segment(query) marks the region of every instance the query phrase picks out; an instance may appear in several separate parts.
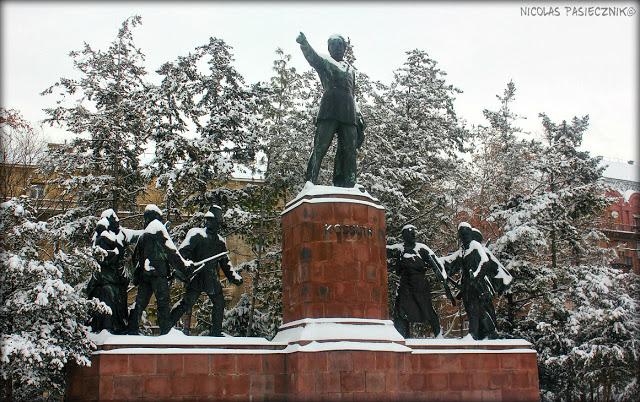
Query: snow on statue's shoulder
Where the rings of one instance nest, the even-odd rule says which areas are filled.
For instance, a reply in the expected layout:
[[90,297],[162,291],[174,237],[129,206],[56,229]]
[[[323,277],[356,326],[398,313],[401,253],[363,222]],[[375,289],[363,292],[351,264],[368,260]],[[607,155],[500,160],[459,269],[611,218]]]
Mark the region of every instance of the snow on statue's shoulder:
[[317,52],[318,55],[329,63],[338,68],[340,71],[345,72],[351,67],[350,64],[345,61],[344,60],[339,62],[334,59],[329,55],[325,53],[319,52]]
[[154,234],[158,233],[158,232],[162,233],[165,240],[165,245],[169,248],[173,250],[177,250],[176,246],[171,239],[166,229],[165,225],[164,225],[159,220],[155,219],[149,223],[145,229],[145,233]]
[[106,209],[108,210],[104,210],[101,214],[101,218],[107,218],[113,216],[117,222],[118,221],[119,221],[115,212],[113,209]]
[[138,238],[140,236],[144,233],[144,230],[136,229],[131,229],[124,227],[120,227],[120,233],[122,233],[124,237],[124,238],[127,242],[131,242],[134,238]]
[[489,249],[485,247],[485,250],[490,259],[494,261],[497,266],[497,274],[493,278],[501,279],[504,285],[508,285],[512,282],[513,278],[512,276],[504,266],[493,254]]
[[96,226],[101,225],[105,227],[107,227],[109,226],[109,222],[107,218],[105,216],[97,221]]
[[477,251],[480,257],[480,261],[477,268],[473,273],[473,276],[476,277],[480,272],[483,264],[489,261],[489,258],[485,250],[484,246],[475,240],[472,240],[469,245],[469,248],[466,250],[464,255],[465,257],[473,252],[474,250]]
[[154,204],[148,204],[145,208],[145,212],[148,211],[154,211],[158,213],[160,215],[162,215],[162,212],[158,206]]
[[145,229],[146,234],[147,233],[154,234],[159,232],[166,233],[166,228],[159,220],[155,219],[149,223]]
[[106,238],[107,239],[113,242],[117,242],[117,238],[116,234],[109,230],[105,230],[100,233],[100,237]]
[[188,232],[180,246],[181,249],[189,245],[194,237],[196,236],[200,236],[204,238],[207,238],[206,229],[202,228],[191,228]]
[[420,250],[424,250],[428,252],[427,253],[434,255],[436,254],[425,244],[421,243],[416,243],[414,250],[418,254]]

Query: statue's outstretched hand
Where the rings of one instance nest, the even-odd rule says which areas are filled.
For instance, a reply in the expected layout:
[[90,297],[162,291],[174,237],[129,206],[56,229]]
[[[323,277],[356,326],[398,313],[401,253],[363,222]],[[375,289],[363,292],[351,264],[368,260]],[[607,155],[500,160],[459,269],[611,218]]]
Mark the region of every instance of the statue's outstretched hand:
[[300,32],[296,40],[297,43],[302,44],[307,42],[306,37],[304,34],[305,33]]

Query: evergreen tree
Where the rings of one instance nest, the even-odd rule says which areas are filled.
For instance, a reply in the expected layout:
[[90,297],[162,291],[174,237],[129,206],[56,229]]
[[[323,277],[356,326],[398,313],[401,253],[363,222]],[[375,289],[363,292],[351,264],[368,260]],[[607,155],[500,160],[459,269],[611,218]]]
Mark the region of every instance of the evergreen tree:
[[[595,227],[594,221],[601,213],[607,202],[600,179],[603,169],[599,166],[600,159],[578,150],[588,123],[587,117],[557,124],[541,114],[545,142],[539,145],[534,158],[526,159],[523,163],[532,165],[534,171],[527,189],[496,208],[490,217],[498,226],[500,235],[493,246],[494,253],[507,261],[516,282],[507,292],[505,304],[499,305],[498,314],[506,316],[505,328],[507,332],[532,341],[538,352],[541,390],[545,399],[573,400],[590,395],[599,400],[610,400],[615,396],[620,398],[637,384],[637,348],[638,322],[632,318],[637,308],[630,293],[638,279],[628,276],[622,283],[620,274],[607,267],[609,252],[599,246],[607,239]],[[604,360],[616,361],[616,368],[609,368],[600,364]],[[612,287],[617,293],[610,295]]]
[[153,160],[145,167],[145,174],[147,178],[156,180],[156,187],[164,192],[164,202],[166,206],[167,220],[171,220],[174,215],[178,214],[183,200],[188,193],[188,186],[183,177],[183,172],[178,166],[189,157],[191,142],[187,135],[190,129],[199,127],[199,119],[205,112],[196,106],[199,95],[199,73],[196,67],[201,55],[191,53],[186,56],[179,56],[176,61],[164,63],[156,72],[162,76],[161,84],[150,88],[150,101],[151,139],[155,146],[155,152]]
[[106,209],[136,211],[136,200],[145,190],[146,182],[140,161],[150,130],[147,86],[145,82],[144,55],[134,44],[133,29],[141,24],[141,18],[134,15],[123,22],[115,38],[105,50],[95,49],[86,43],[82,50],[69,52],[75,67],[79,73],[78,79],[63,78],[42,93],[59,95],[55,107],[45,109],[48,124],[62,126],[76,137],[49,151],[40,168],[43,176],[48,178],[48,188],[52,189],[50,197],[56,199],[58,204],[52,206],[60,212],[48,220],[54,250],[60,261],[66,282],[81,290],[97,267],[91,249],[90,241],[97,221],[96,215]]
[[115,39],[106,50],[96,50],[86,43],[83,49],[69,53],[81,77],[77,79],[64,78],[42,93],[49,94],[60,91],[56,107],[44,109],[49,117],[44,121],[52,125],[61,125],[78,137],[52,151],[44,166],[47,177],[53,177],[52,183],[63,191],[62,196],[71,196],[78,205],[90,208],[91,212],[112,207],[116,212],[121,208],[135,209],[135,199],[144,189],[146,184],[141,172],[139,159],[148,136],[147,101],[146,90],[143,79],[146,72],[142,64],[145,55],[134,45],[132,29],[141,23],[141,17],[135,16],[124,21]]
[[293,197],[302,186],[304,168],[312,142],[313,112],[313,103],[320,99],[315,96],[317,88],[311,80],[311,73],[300,75],[289,63],[291,57],[278,48],[273,68],[274,74],[267,85],[267,97],[261,108],[260,166],[264,168],[264,183],[246,186],[243,190],[243,195],[235,210],[228,212],[234,223],[236,233],[240,234],[246,243],[254,245],[250,261],[242,266],[251,283],[250,296],[241,299],[239,303],[226,314],[225,327],[231,334],[244,329],[241,335],[273,337],[282,323],[281,252],[280,217],[282,202]]
[[71,362],[83,366],[91,365],[88,356],[94,346],[88,337],[89,328],[83,324],[91,311],[109,312],[108,307],[96,300],[86,300],[78,289],[69,285],[64,275],[69,269],[70,260],[59,253],[53,256],[48,255],[42,244],[52,236],[48,224],[34,219],[34,210],[27,200],[14,198],[0,205],[0,231],[3,235],[0,251],[0,306],[1,360],[0,371],[3,400],[33,400],[47,396],[54,399],[63,398],[66,373],[65,366]]
[[[370,81],[364,74],[359,76],[359,104],[368,126],[365,132],[366,140],[359,154],[359,182],[387,208],[386,214],[387,236],[390,243],[400,243],[400,228],[410,222],[418,228],[418,238],[435,250],[442,250],[449,245],[453,231],[454,201],[462,196],[462,161],[459,156],[465,151],[466,132],[455,111],[454,104],[455,94],[462,92],[445,81],[446,73],[437,67],[437,63],[421,50],[407,51],[407,58],[402,67],[395,71],[393,80],[390,85]],[[392,313],[398,279],[394,272],[389,272],[389,306]],[[437,294],[443,294],[434,276],[430,280]],[[414,332],[419,336],[426,332],[426,327]]]
[[[257,116],[262,92],[261,86],[246,86],[243,78],[233,65],[232,48],[219,38],[210,38],[208,43],[196,48],[196,55],[209,66],[207,74],[199,74],[196,89],[200,97],[195,106],[202,110],[203,116],[198,124],[197,135],[188,145],[188,157],[179,168],[184,181],[188,181],[191,186],[191,193],[184,202],[185,207],[193,206],[206,209],[213,202],[224,204],[230,190],[223,187],[237,166],[253,167],[255,163],[255,156],[258,140],[259,125]],[[214,188],[210,188],[210,183],[214,183]]]
[[[534,189],[540,175],[533,162],[542,151],[542,145],[534,140],[526,140],[521,129],[517,126],[517,122],[521,117],[514,113],[513,106],[516,96],[516,86],[511,80],[507,85],[502,95],[496,95],[500,105],[499,110],[484,109],[483,114],[489,126],[479,126],[475,131],[475,139],[469,171],[468,190],[464,198],[463,210],[469,215],[468,220],[479,226],[487,239],[491,241],[503,236],[503,223],[499,218],[497,224],[492,224],[501,210],[512,205]],[[525,297],[516,302],[515,294],[539,294],[544,291],[546,284],[542,280],[534,281],[537,276],[550,279],[551,275],[539,261],[520,257],[530,255],[536,255],[538,247],[544,244],[540,237],[533,237],[533,232],[516,221],[514,227],[522,237],[522,241],[515,243],[508,243],[492,249],[499,259],[517,280],[513,282],[504,300],[498,299],[498,309],[502,314],[498,314],[498,329],[508,334],[512,332],[516,316],[529,300]],[[540,286],[534,290],[532,283]]]
[[510,81],[501,96],[496,95],[501,107],[495,111],[487,109],[483,110],[483,115],[490,125],[478,127],[475,134],[476,140],[472,149],[473,177],[469,184],[472,186],[468,194],[469,206],[473,208],[473,216],[476,220],[484,221],[494,207],[507,204],[511,199],[528,191],[531,183],[535,178],[535,169],[531,163],[539,146],[534,140],[528,141],[523,138],[525,134],[517,125],[517,121],[523,118],[514,113],[512,105],[516,97],[516,88],[514,83]]
[[[389,234],[399,234],[401,226],[410,222],[420,229],[430,227],[429,240],[438,238],[441,230],[446,231],[442,224],[451,214],[447,207],[446,194],[455,193],[455,182],[458,176],[459,156],[465,149],[464,144],[466,133],[458,119],[453,104],[455,94],[461,91],[446,83],[444,77],[446,73],[437,67],[437,63],[421,50],[407,51],[407,59],[401,68],[395,71],[392,83],[388,86],[378,83],[374,85],[362,85],[362,89],[377,89],[360,97],[368,127],[366,131],[367,139],[360,155],[360,169],[359,182],[380,199],[383,205],[395,207],[387,209],[387,225]],[[373,105],[369,106],[367,99],[372,99]]]

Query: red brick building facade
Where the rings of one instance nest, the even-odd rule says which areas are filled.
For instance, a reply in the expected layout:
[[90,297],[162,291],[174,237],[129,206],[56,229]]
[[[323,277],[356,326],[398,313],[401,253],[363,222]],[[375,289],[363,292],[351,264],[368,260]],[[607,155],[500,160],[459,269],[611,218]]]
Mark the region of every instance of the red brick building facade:
[[607,209],[602,221],[602,229],[609,240],[609,246],[615,249],[618,257],[612,262],[614,266],[626,271],[632,271],[640,275],[640,182],[638,178],[638,167],[632,162],[604,161],[609,165],[604,174],[606,184],[608,188],[606,195],[612,198],[613,202]]

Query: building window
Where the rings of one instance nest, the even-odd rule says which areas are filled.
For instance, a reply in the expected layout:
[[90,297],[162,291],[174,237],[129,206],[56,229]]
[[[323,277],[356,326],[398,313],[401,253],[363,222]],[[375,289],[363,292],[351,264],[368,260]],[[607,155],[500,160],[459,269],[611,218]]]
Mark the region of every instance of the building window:
[[42,199],[44,196],[44,184],[34,184],[36,185],[31,185],[30,192],[30,197],[34,199]]

